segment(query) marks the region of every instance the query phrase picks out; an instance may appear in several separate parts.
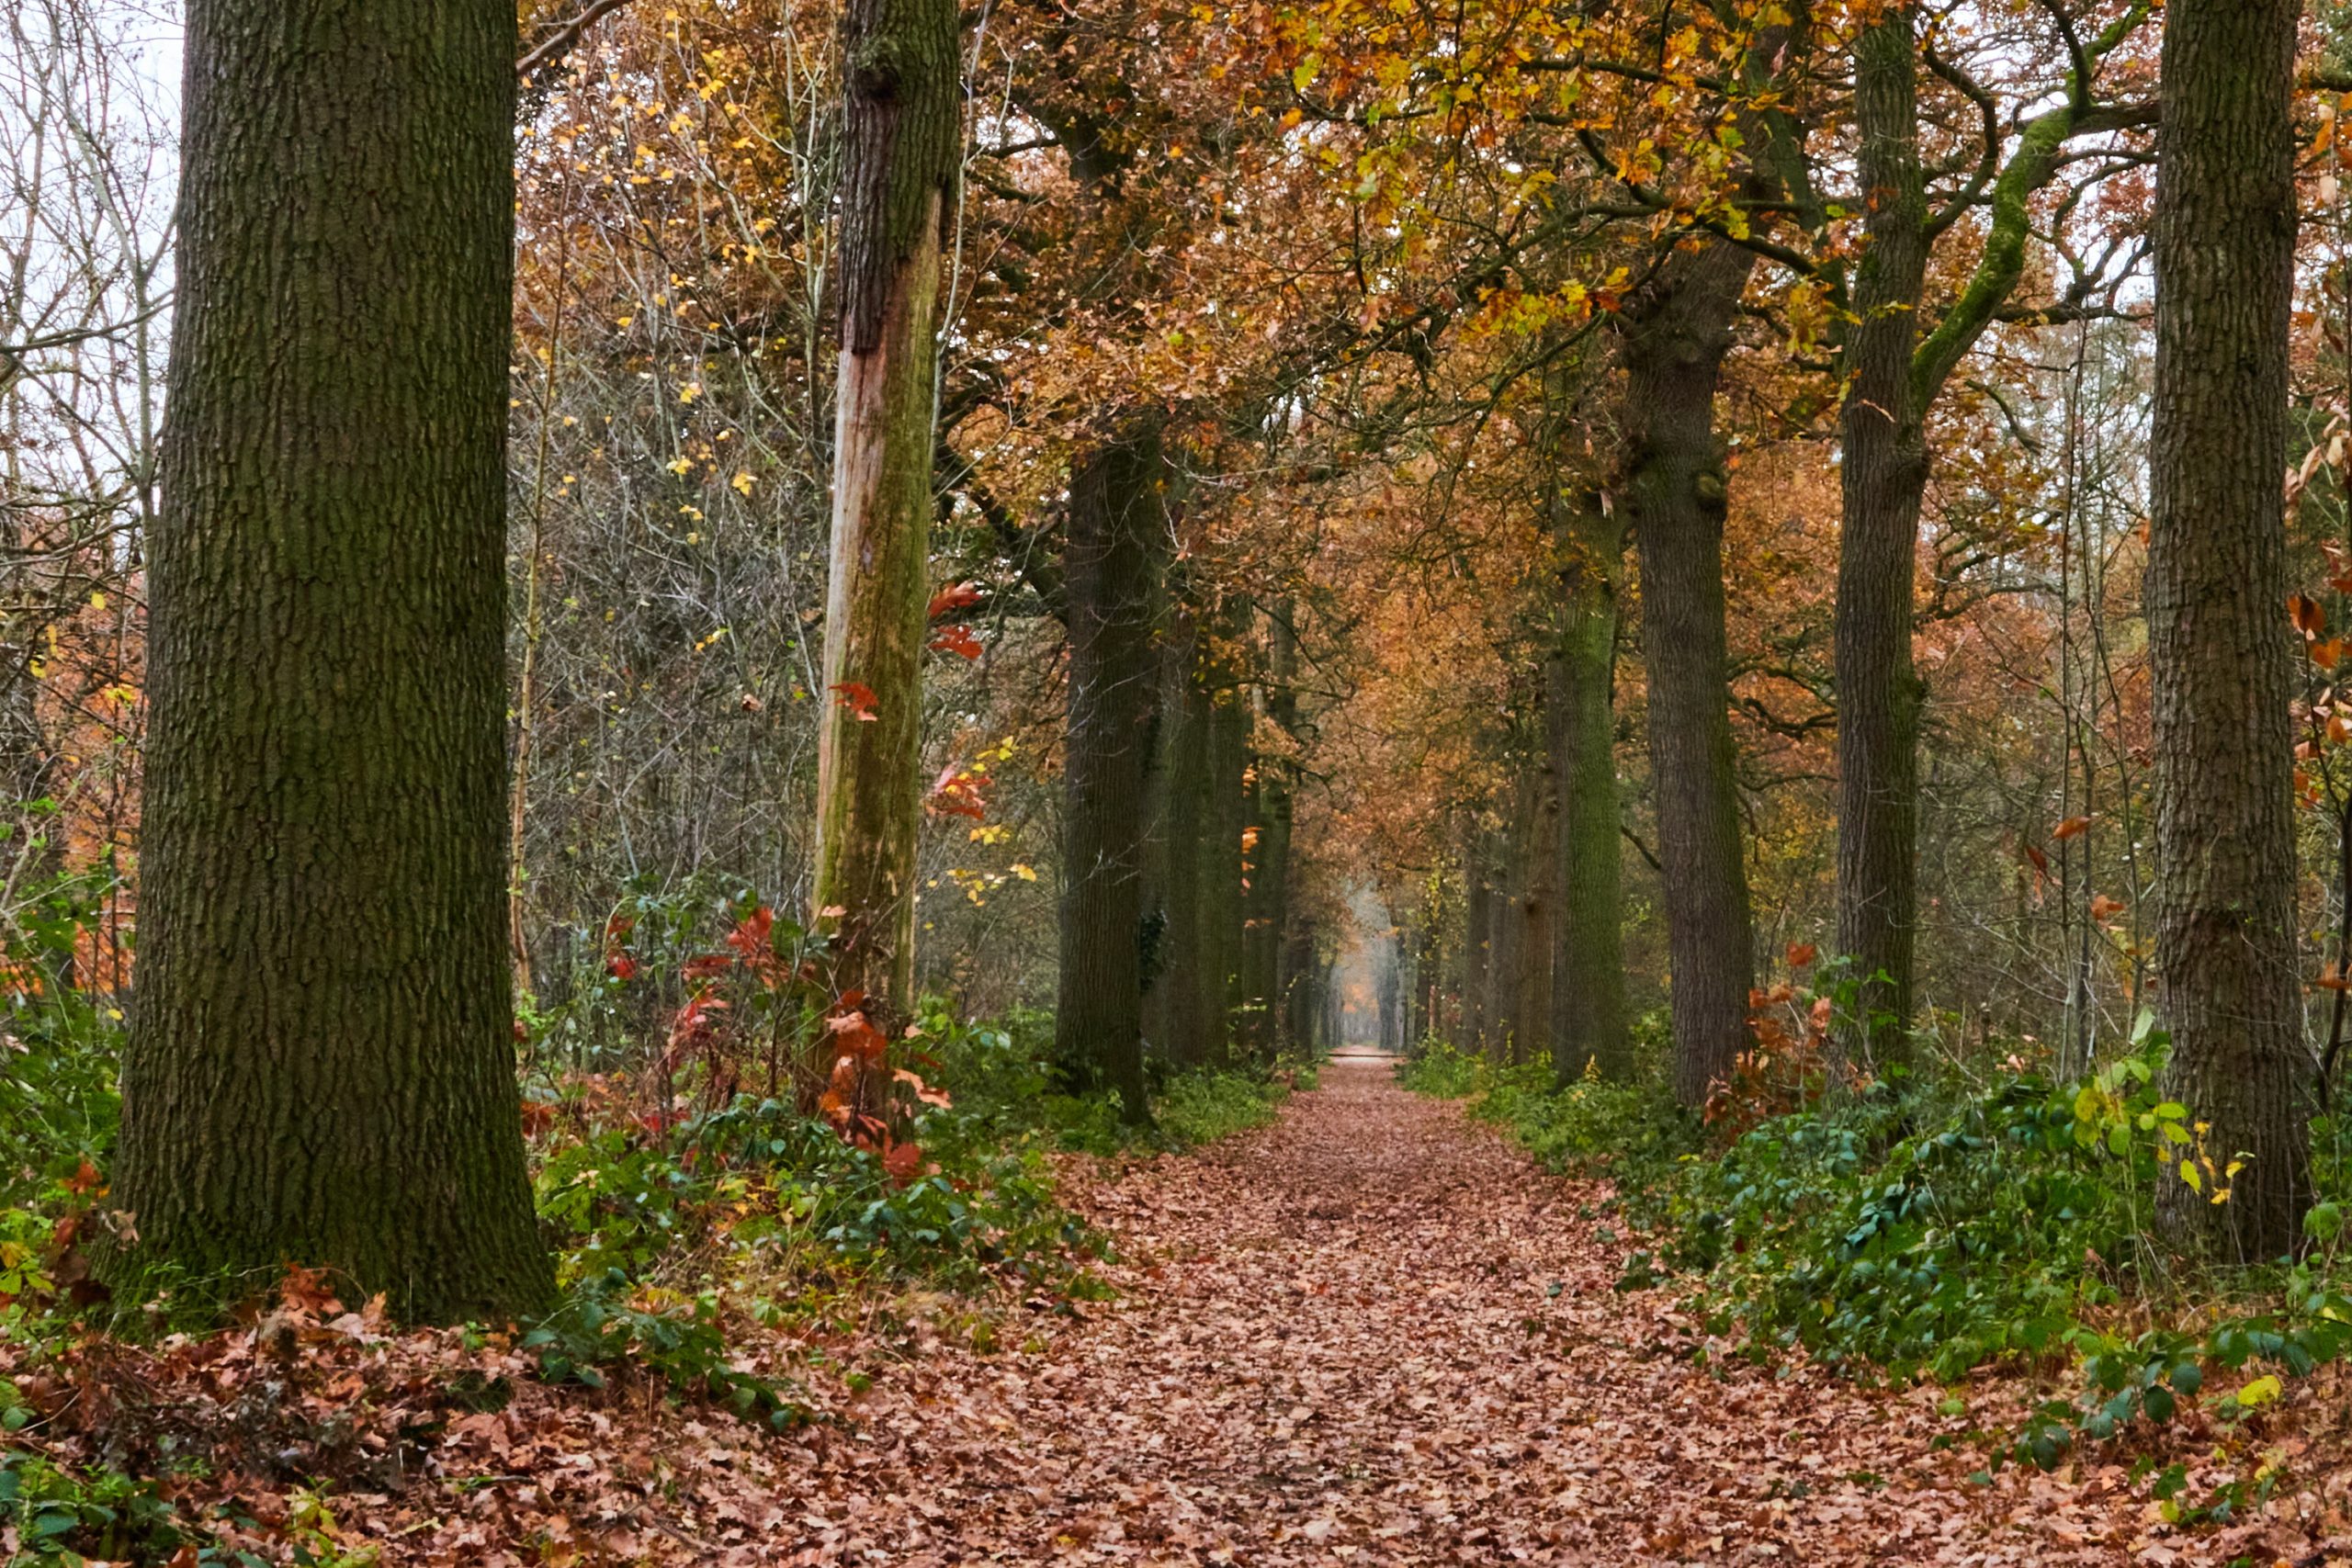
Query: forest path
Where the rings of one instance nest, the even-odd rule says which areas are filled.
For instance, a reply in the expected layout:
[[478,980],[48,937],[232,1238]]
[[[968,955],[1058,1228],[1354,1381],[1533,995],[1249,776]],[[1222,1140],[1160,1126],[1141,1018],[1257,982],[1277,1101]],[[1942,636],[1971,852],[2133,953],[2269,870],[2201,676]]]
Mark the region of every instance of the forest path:
[[792,1562],[1344,1564],[1726,1562],[2120,1562],[2139,1560],[2144,1507],[2096,1477],[2086,1486],[2010,1470],[1991,1489],[1965,1479],[1983,1459],[1972,1444],[1931,1453],[1930,1438],[1968,1424],[1938,1416],[1939,1390],[1872,1395],[1813,1371],[1694,1366],[1670,1291],[1623,1296],[1612,1290],[1625,1248],[1591,1213],[1601,1189],[1552,1178],[1453,1106],[1398,1089],[1385,1061],[1340,1059],[1272,1125],[1192,1156],[1166,1157],[1073,1185],[1073,1198],[1118,1238],[1117,1302],[1080,1303],[1082,1316],[987,1357],[946,1351],[892,1373],[856,1407],[855,1427],[808,1437],[798,1518],[768,1545]]

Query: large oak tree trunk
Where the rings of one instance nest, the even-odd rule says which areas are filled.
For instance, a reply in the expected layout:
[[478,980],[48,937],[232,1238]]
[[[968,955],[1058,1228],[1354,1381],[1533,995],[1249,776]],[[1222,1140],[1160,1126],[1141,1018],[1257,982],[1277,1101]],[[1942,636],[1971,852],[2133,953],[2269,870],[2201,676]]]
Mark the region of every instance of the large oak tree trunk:
[[193,0],[186,37],[177,308],[162,465],[164,517],[151,539],[152,623],[137,1018],[125,1065],[115,1203],[134,1215],[138,1240],[105,1264],[117,1284],[137,1290],[168,1269],[251,1292],[291,1262],[335,1270],[352,1299],[379,1291],[410,1321],[507,1320],[546,1303],[553,1280],[536,1230],[519,1132],[505,930],[504,452],[512,270],[514,9],[503,0],[364,7],[304,0]]
[[1750,903],[1744,863],[1729,701],[1722,550],[1728,491],[1723,449],[1714,421],[1714,398],[1734,315],[1755,263],[1729,243],[1710,240],[1673,256],[1627,313],[1622,352],[1626,373],[1627,470],[1624,491],[1640,562],[1644,649],[1648,675],[1648,724],[1669,949],[1675,1091],[1681,1104],[1698,1106],[1746,1043],[1753,965]]
[[962,115],[955,0],[851,0],[844,18],[845,127],[840,265],[842,287],[835,463],[820,746],[816,863],[812,897],[816,929],[831,938],[835,986],[865,996],[870,1010],[895,1020],[912,1010],[915,860],[922,798],[921,664],[926,626],[928,526],[933,502],[937,333],[943,230],[954,200]]
[[1148,1117],[1143,1058],[1143,948],[1147,792],[1158,710],[1158,674],[1153,646],[1157,563],[1167,530],[1163,504],[1164,457],[1156,425],[1091,452],[1076,465],[1071,477],[1066,566],[1070,653],[1065,764],[1065,889],[1059,920],[1060,958],[1056,1023],[1057,1056],[1119,1095],[1124,1114],[1136,1122]]
[[2173,1094],[2211,1128],[2204,1143],[2216,1165],[2245,1156],[2226,1203],[2164,1177],[2159,1213],[2178,1246],[2240,1260],[2271,1259],[2295,1246],[2308,1188],[2307,1141],[2314,1065],[2303,1036],[2296,960],[2289,634],[2281,608],[2286,587],[2282,505],[2296,211],[2290,111],[2299,0],[2174,0],[2167,12],[2154,245],[2157,339],[2152,464],[2153,499],[2145,602],[2150,632],[2162,886],[2157,955],[2173,1040]]
[[1922,694],[1912,653],[1917,536],[1928,466],[1914,373],[1928,248],[1926,200],[1917,149],[1917,63],[1912,9],[1903,6],[1862,31],[1855,45],[1860,178],[1869,197],[1867,248],[1857,267],[1853,295],[1856,318],[1842,348],[1848,380],[1842,420],[1842,528],[1835,626],[1835,667],[1838,708],[1839,809],[1837,890],[1838,954],[1852,963],[1859,986],[1855,1013],[1840,1030],[1849,1055],[1879,1066],[1901,1059],[1911,1007],[1916,916],[1917,752]]

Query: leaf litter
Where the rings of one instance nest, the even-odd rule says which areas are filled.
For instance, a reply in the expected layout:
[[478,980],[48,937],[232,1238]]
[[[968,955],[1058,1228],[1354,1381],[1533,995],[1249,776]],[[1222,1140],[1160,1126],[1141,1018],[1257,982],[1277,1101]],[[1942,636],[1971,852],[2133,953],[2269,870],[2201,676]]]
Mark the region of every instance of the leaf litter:
[[[1988,1448],[2046,1390],[2021,1375],[1981,1377],[1964,1388],[1864,1388],[1789,1353],[1752,1362],[1684,1314],[1674,1288],[1617,1290],[1630,1241],[1614,1234],[1605,1184],[1553,1178],[1452,1104],[1405,1093],[1378,1064],[1340,1059],[1272,1125],[1193,1155],[1066,1163],[1064,1197],[1115,1239],[1112,1301],[1024,1300],[983,1344],[927,1325],[924,1298],[903,1298],[832,1343],[752,1347],[747,1362],[807,1371],[820,1347],[834,1375],[807,1378],[809,1423],[782,1434],[639,1391],[548,1387],[503,1340],[386,1331],[376,1313],[297,1301],[252,1330],[141,1349],[93,1341],[74,1387],[28,1390],[52,1416],[36,1440],[60,1463],[105,1461],[167,1472],[172,1444],[203,1436],[222,1463],[171,1483],[184,1509],[235,1513],[222,1543],[284,1562],[289,1514],[388,1564],[1051,1564],[1862,1563],[2352,1563],[2352,1451],[2342,1377],[2315,1377],[2222,1439],[2284,1461],[2288,1483],[2224,1528],[2165,1524],[2131,1461],[2214,1464],[2218,1435],[2196,1416],[2137,1450],[2093,1450],[2049,1475],[2014,1465],[1985,1474]],[[119,1451],[121,1430],[140,1431],[144,1452]]]

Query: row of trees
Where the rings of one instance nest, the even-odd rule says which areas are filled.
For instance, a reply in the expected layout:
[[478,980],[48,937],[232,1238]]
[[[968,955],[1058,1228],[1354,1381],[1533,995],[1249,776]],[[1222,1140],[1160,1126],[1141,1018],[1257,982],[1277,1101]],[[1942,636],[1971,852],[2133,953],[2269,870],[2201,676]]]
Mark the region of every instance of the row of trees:
[[[605,962],[623,899],[692,895],[719,873],[799,902],[828,942],[834,1004],[895,1028],[927,984],[979,1005],[1052,1000],[1063,1066],[1148,1114],[1148,1056],[1207,1063],[1331,1033],[1340,953],[1393,924],[1396,1025],[1631,1076],[1634,1012],[1664,993],[1676,1094],[1696,1105],[1746,1046],[1759,950],[1815,946],[1851,977],[1839,1047],[1860,1071],[1905,1071],[1922,1039],[2046,1031],[2079,1063],[2147,984],[2172,1023],[2181,1094],[2250,1165],[2231,1204],[2178,1207],[2183,1241],[2255,1257],[2292,1243],[2315,1063],[2303,1027],[2297,797],[2324,791],[2324,743],[2296,770],[2295,693],[2282,497],[2292,396],[2330,363],[2297,324],[2296,6],[2054,0],[2031,7],[1665,0],[1571,9],[997,5],[966,17],[936,0],[537,13],[347,21],[205,0],[188,17],[176,299],[157,520],[119,570],[146,613],[137,1004],[116,1198],[137,1231],[117,1274],[333,1262],[415,1317],[489,1315],[541,1299],[510,1071],[514,980],[544,999],[633,982]],[[1922,975],[1979,1003],[1921,1008]],[[2144,407],[2151,485],[2130,479]],[[2144,548],[2145,604],[2117,596]]]

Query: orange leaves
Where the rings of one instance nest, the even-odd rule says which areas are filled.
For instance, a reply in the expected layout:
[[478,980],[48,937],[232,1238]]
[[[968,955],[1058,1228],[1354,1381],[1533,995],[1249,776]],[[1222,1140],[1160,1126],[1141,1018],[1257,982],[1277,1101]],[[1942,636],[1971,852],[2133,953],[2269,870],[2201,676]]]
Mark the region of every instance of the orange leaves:
[[2102,894],[2094,897],[2089,906],[2089,914],[2092,921],[2103,924],[2112,920],[2128,910],[2128,903]]
[[926,619],[933,620],[978,603],[984,595],[978,582],[967,581],[941,590],[932,597],[927,607]]
[[2327,624],[2324,607],[2314,599],[2299,591],[2289,594],[2287,604],[2290,621],[2307,641],[2317,640],[2324,632]]
[[983,646],[967,626],[959,623],[951,626],[931,639],[927,646],[932,650],[952,653],[967,660],[978,660],[983,652]]
[[1817,959],[1817,949],[1814,943],[1792,943],[1788,945],[1785,954],[1787,963],[1792,969],[1803,969],[1811,966]]
[[2319,977],[2312,983],[2315,988],[2338,993],[2352,991],[2352,976],[2346,976],[2335,962],[2330,961],[2324,968]]
[[2093,818],[2086,816],[2066,818],[2057,825],[2052,835],[2054,840],[2063,842],[2079,836],[2087,830],[2092,824]]
[[879,1153],[886,1171],[901,1186],[918,1178],[925,1168],[920,1145],[899,1135],[893,1122],[904,1122],[891,1103],[892,1088],[909,1086],[919,1103],[944,1108],[951,1103],[949,1097],[906,1068],[889,1069],[887,1065],[888,1041],[865,1010],[863,992],[849,992],[842,996],[825,1026],[835,1054],[826,1089],[818,1100],[818,1110],[847,1143]]
[[836,705],[852,711],[859,722],[878,722],[876,708],[878,700],[871,688],[863,682],[843,681],[830,687],[835,697]]

